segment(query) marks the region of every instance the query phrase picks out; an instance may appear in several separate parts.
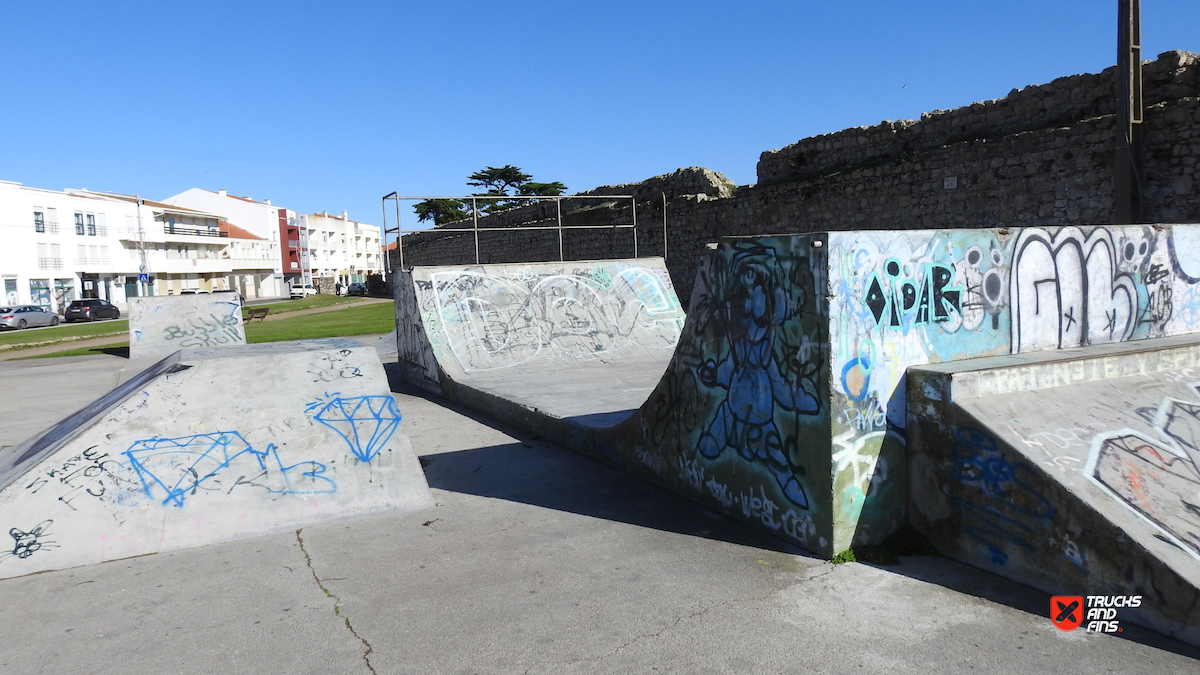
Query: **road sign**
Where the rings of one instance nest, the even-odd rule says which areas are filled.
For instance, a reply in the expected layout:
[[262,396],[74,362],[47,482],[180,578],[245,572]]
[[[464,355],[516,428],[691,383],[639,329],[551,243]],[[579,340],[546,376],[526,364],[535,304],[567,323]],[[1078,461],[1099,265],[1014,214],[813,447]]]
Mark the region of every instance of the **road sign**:
[[149,275],[145,273],[140,273],[138,276],[138,281],[142,283],[149,283]]

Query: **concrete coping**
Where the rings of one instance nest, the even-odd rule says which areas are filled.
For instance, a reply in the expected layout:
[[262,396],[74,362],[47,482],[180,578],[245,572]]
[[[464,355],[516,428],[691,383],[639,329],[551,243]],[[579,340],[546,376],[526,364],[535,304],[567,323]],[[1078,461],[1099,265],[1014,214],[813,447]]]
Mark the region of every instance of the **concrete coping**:
[[935,375],[934,380],[941,380],[941,396],[951,400],[1058,387],[1200,366],[1200,334],[1185,335],[1050,351],[1005,355],[917,366],[911,368]]

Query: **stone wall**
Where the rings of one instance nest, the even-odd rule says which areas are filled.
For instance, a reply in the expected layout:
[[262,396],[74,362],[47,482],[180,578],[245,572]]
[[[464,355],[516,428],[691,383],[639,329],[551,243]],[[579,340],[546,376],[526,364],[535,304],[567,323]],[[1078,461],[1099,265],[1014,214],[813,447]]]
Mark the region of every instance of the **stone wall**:
[[[737,187],[717,172],[699,168],[684,169],[635,184],[601,187],[583,194],[633,194],[637,199],[637,255],[664,255],[680,297],[688,298],[705,244],[727,235],[875,229],[928,229],[1109,224],[1113,206],[1112,170],[1114,159],[1113,73],[1112,67],[1099,74],[1074,75],[1009,93],[1005,98],[923,115],[920,121],[889,122],[806,139],[788,147],[763,153],[758,166],[758,185]],[[1146,112],[1141,129],[1144,145],[1139,176],[1142,193],[1141,222],[1200,222],[1200,191],[1196,190],[1197,159],[1200,155],[1200,55],[1169,51],[1144,66]],[[488,232],[479,236],[480,262],[545,261],[560,257],[556,231]],[[405,236],[405,265],[470,264],[476,261],[472,234],[430,234]],[[630,230],[579,230],[563,233],[564,259],[600,259],[635,256]],[[554,204],[542,203],[480,219],[480,227],[553,224]],[[632,222],[630,209],[615,202],[607,210],[590,201],[586,210],[564,206],[565,223]]]

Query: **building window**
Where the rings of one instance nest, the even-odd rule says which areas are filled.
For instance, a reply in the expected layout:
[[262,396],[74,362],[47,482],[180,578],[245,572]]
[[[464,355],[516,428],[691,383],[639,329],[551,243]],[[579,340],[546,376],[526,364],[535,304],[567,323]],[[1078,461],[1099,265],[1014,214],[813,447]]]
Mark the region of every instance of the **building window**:
[[51,296],[49,279],[32,279],[29,281],[30,291],[31,303],[44,308],[51,308]]
[[44,213],[40,211],[35,211],[33,215],[34,217],[35,232],[44,233],[46,230]]
[[79,212],[74,213],[75,227],[75,231],[77,235],[84,235],[84,223],[83,214]]
[[90,236],[96,236],[96,225],[95,218],[94,214],[86,214],[86,224],[87,234]]

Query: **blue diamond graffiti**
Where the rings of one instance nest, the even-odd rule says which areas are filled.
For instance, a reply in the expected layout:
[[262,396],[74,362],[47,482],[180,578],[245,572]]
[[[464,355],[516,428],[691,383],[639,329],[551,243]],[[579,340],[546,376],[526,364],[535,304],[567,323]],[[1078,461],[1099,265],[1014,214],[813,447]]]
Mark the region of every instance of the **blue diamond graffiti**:
[[353,455],[363,462],[370,462],[384,447],[398,428],[401,416],[392,396],[375,396],[341,397],[337,392],[308,405],[305,411],[310,412],[316,411],[313,418],[340,434],[347,443]]
[[323,476],[327,468],[319,462],[303,461],[285,466],[274,444],[268,444],[266,450],[256,450],[237,431],[224,431],[174,438],[137,440],[124,453],[148,497],[161,500],[162,504],[183,507],[187,499],[201,492],[222,492],[228,495],[241,486],[257,487],[275,494],[314,494],[335,492],[337,488],[335,481]]

